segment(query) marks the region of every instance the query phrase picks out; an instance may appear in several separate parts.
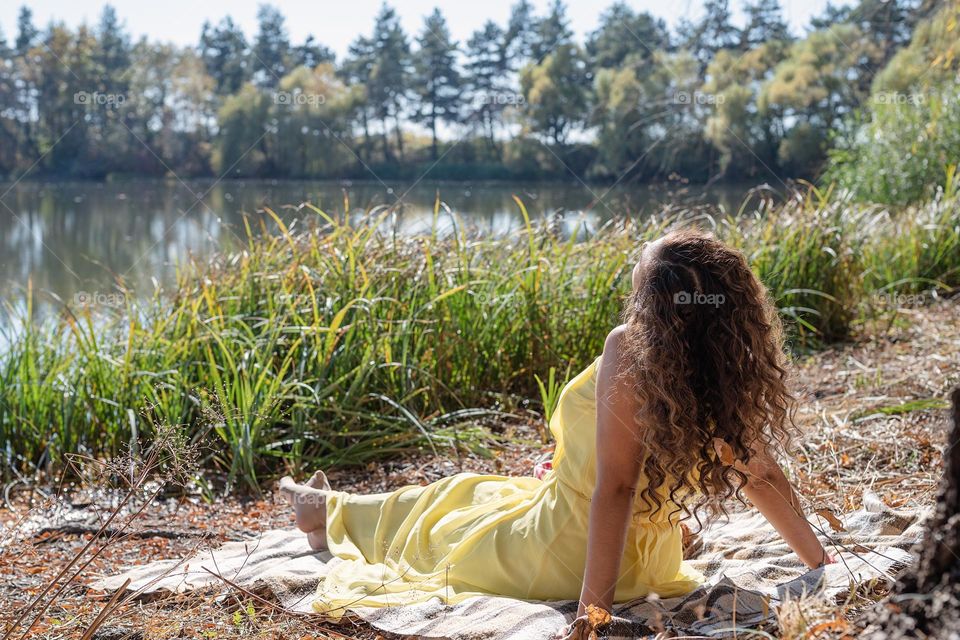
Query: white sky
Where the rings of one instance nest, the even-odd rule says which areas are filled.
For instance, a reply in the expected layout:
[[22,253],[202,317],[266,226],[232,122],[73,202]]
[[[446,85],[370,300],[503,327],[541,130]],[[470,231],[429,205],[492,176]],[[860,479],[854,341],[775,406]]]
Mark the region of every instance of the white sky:
[[[251,36],[256,30],[256,12],[261,0],[113,0],[112,4],[129,32],[136,37],[146,35],[152,40],[168,41],[183,45],[197,43],[204,19],[215,23],[228,14]],[[295,45],[312,33],[319,42],[333,49],[340,60],[351,41],[359,34],[369,34],[373,20],[381,5],[381,0],[273,0],[287,18],[287,28]],[[462,43],[489,18],[504,26],[514,0],[457,0],[440,3],[436,0],[394,0],[390,4],[397,10],[408,33],[419,33],[424,17],[439,5],[448,20],[454,38]],[[35,24],[43,28],[52,20],[62,20],[72,27],[85,22],[95,25],[105,3],[100,0],[31,0],[27,2],[3,0],[0,10],[0,27],[9,42],[14,38],[19,7],[24,3],[33,10]],[[673,27],[681,17],[695,18],[702,13],[702,2],[691,0],[627,0],[637,11],[644,10],[664,19]],[[578,39],[597,27],[599,12],[613,0],[567,0],[568,16]],[[802,34],[811,17],[821,13],[828,0],[781,0],[785,16],[795,33]],[[550,0],[532,0],[541,15],[550,4]],[[743,0],[730,0],[738,20]]]

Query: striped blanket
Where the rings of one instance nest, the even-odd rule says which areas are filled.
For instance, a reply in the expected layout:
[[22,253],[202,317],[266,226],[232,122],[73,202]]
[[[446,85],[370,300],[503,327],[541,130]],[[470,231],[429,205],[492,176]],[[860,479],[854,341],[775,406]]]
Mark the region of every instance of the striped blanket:
[[[822,519],[814,523],[824,530],[824,544],[839,556],[839,562],[813,571],[806,570],[762,517],[754,513],[740,513],[704,528],[687,552],[692,564],[709,579],[705,585],[686,596],[669,599],[647,598],[617,605],[606,638],[632,638],[663,629],[689,636],[724,637],[771,620],[774,608],[786,599],[816,592],[828,598],[843,597],[852,586],[874,580],[890,580],[912,560],[908,549],[919,539],[922,516],[916,512],[895,512],[884,506],[876,496],[866,495],[862,510],[843,515],[843,531],[834,532]],[[310,552],[303,535],[294,529],[271,530],[248,540],[228,543],[183,560],[167,560],[131,568],[118,575],[101,578],[94,587],[115,591],[129,578],[128,588],[145,593],[189,591],[233,584],[270,596],[290,610],[308,612],[318,579],[338,559]],[[379,629],[401,635],[470,640],[482,638],[547,638],[575,617],[577,602],[532,602],[492,596],[473,598],[450,607],[438,601],[379,609],[358,608],[352,612]]]

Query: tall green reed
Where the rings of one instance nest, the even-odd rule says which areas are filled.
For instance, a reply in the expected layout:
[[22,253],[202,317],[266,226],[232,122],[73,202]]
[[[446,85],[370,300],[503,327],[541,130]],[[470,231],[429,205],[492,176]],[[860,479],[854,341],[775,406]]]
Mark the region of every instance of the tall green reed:
[[437,202],[431,232],[409,236],[390,229],[393,212],[379,209],[350,225],[308,205],[295,232],[272,212],[254,228],[248,220],[246,246],[202,265],[186,265],[172,294],[140,301],[128,297],[128,307],[106,318],[88,309],[66,310],[59,321],[40,323],[23,316],[0,359],[0,444],[9,469],[51,468],[69,451],[107,457],[165,424],[179,425],[203,454],[204,465],[228,483],[256,490],[264,478],[311,465],[364,463],[415,448],[482,447],[486,436],[479,426],[492,411],[507,410],[521,398],[550,402],[559,381],[545,385],[553,371],[582,367],[600,352],[606,334],[617,322],[641,243],[677,225],[697,224],[743,250],[782,311],[795,347],[806,348],[849,335],[880,292],[946,289],[960,285],[960,207],[952,194],[898,213],[839,202],[813,190],[780,206],[761,205],[735,218],[716,219],[685,213],[610,222],[600,228],[562,233],[549,222],[533,220],[518,200],[523,226],[507,236],[478,236]]

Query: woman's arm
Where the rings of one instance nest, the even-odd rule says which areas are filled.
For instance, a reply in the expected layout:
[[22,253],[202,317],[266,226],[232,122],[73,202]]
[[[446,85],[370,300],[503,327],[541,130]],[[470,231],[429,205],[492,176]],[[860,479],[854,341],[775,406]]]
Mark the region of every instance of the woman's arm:
[[820,543],[812,528],[805,518],[797,496],[776,460],[767,453],[761,452],[754,454],[747,466],[738,462],[734,465],[748,476],[748,481],[742,492],[780,534],[785,541],[808,567],[814,568],[833,561]]
[[586,566],[578,616],[585,615],[587,606],[591,605],[611,611],[626,535],[632,512],[633,498],[639,473],[640,447],[635,428],[635,403],[633,394],[618,373],[623,327],[618,327],[607,336],[596,383],[597,425],[596,441],[597,457],[597,478],[590,509]]

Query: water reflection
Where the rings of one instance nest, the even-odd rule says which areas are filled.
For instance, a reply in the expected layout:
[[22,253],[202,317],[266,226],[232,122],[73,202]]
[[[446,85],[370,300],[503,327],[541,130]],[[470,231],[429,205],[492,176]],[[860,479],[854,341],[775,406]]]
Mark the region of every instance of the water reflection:
[[[593,228],[617,214],[643,215],[666,203],[714,203],[734,211],[747,189],[743,187],[672,189],[661,187],[610,187],[573,184],[520,185],[503,183],[478,184],[422,182],[411,187],[374,182],[218,181],[137,180],[105,183],[61,182],[24,182],[0,186],[0,244],[0,297],[9,305],[19,305],[29,280],[43,305],[57,307],[57,297],[69,303],[77,294],[107,293],[122,285],[143,295],[174,279],[177,265],[192,258],[202,259],[218,250],[230,250],[244,234],[243,215],[260,216],[264,207],[271,207],[288,222],[316,214],[289,205],[308,201],[333,215],[356,217],[375,206],[403,204],[395,223],[400,233],[428,232],[433,224],[434,203],[437,193],[461,222],[487,234],[506,233],[524,224],[513,196],[521,197],[532,216],[558,217],[560,227],[568,232],[579,226]],[[440,228],[452,228],[452,217],[441,213]]]

